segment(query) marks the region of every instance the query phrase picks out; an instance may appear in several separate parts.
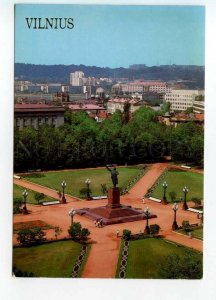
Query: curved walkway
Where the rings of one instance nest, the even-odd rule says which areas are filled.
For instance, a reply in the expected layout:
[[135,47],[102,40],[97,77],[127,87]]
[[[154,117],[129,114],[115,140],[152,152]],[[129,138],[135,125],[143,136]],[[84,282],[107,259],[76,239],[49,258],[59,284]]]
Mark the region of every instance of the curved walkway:
[[[97,228],[92,221],[76,214],[73,221],[79,221],[84,227],[88,227],[91,233],[91,250],[82,275],[83,278],[114,278],[115,276],[119,252],[119,248],[121,239],[116,237],[116,231],[119,230],[121,235],[123,229],[129,229],[134,233],[138,233],[143,230],[146,225],[144,221],[138,221],[111,225],[101,228]],[[203,247],[203,242],[196,239],[191,239],[187,236],[179,235],[171,230],[173,219],[173,211],[171,205],[164,205],[145,199],[145,204],[142,203],[143,196],[163,172],[169,163],[157,163],[150,166],[148,171],[144,175],[133,187],[127,195],[121,197],[121,204],[131,205],[136,208],[144,209],[147,205],[158,217],[149,221],[155,223],[159,224],[161,228],[161,232],[167,239],[192,248],[201,251]],[[14,222],[26,221],[39,219],[53,226],[59,226],[63,229],[60,239],[68,235],[67,231],[70,224],[70,220],[68,213],[73,204],[73,209],[79,209],[85,207],[96,207],[106,205],[107,200],[85,201],[81,201],[71,196],[66,195],[67,200],[67,204],[62,204],[43,207],[34,205],[27,205],[31,212],[29,215],[14,215]],[[15,179],[14,182],[19,185],[43,193],[58,200],[57,192],[48,188],[27,182],[27,181]],[[190,223],[198,223],[196,214],[188,211],[182,210],[180,206],[177,215],[177,221],[179,225],[184,220],[189,220]],[[48,238],[54,238],[53,230],[48,230],[47,233]],[[14,244],[16,240],[14,236]]]

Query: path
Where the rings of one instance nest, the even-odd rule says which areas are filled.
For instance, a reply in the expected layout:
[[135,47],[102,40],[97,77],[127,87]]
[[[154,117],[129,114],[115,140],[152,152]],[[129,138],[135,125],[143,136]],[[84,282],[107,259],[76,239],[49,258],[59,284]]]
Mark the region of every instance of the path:
[[[114,278],[115,276],[119,252],[120,238],[115,237],[117,229],[122,233],[123,229],[129,229],[134,233],[138,233],[144,229],[145,225],[145,221],[138,221],[119,224],[115,224],[100,228],[95,227],[93,221],[75,214],[74,221],[79,222],[90,230],[92,243],[90,253],[82,275],[83,278]],[[164,205],[145,199],[145,205],[142,201],[143,196],[163,172],[169,163],[158,163],[150,166],[148,170],[144,175],[133,187],[127,195],[121,197],[121,203],[143,209],[148,206],[152,212],[158,216],[157,219],[150,220],[150,224],[155,223],[159,224],[161,228],[161,232],[167,239],[201,251],[203,246],[202,240],[191,239],[187,236],[179,235],[171,230],[173,219],[173,211],[171,205]],[[85,207],[96,207],[106,205],[107,200],[85,201],[81,201],[71,196],[67,195],[68,204],[63,204],[44,207],[40,206],[28,205],[28,208],[31,210],[31,214],[25,216],[21,215],[14,216],[14,222],[40,219],[53,226],[60,226],[63,231],[59,239],[68,236],[67,230],[70,224],[70,219],[68,215],[70,208],[79,209]],[[48,188],[22,180],[14,179],[15,183],[22,186],[58,199],[57,192]],[[190,223],[197,223],[198,221],[195,213],[182,210],[180,206],[177,215],[177,221],[179,225],[184,220],[189,220]],[[54,238],[53,230],[49,230],[47,234],[48,238]],[[14,243],[16,241],[14,237]]]

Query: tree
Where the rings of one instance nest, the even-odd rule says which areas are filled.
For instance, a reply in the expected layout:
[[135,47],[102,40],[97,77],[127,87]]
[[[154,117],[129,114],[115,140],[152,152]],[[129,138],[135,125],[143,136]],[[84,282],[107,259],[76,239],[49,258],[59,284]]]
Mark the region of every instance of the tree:
[[123,111],[122,122],[123,124],[127,124],[129,122],[130,118],[130,106],[131,106],[129,102],[130,101],[128,101],[124,103]]
[[75,222],[69,227],[68,232],[69,234],[73,240],[86,240],[89,235],[90,235],[90,231],[86,228],[82,228],[81,224],[79,223],[81,222]]
[[62,230],[59,226],[55,226],[57,227],[54,227],[54,232],[56,240],[57,240],[58,234],[59,236],[62,232]]
[[35,200],[38,202],[38,206],[40,204],[40,200],[41,202],[45,197],[46,196],[42,193],[35,192],[34,195]]
[[108,190],[107,187],[106,183],[102,184],[101,183],[101,188],[102,194],[106,194]]
[[160,278],[165,279],[201,279],[202,277],[202,259],[198,253],[193,252],[189,251],[185,251],[183,255],[172,254],[168,255],[162,264],[159,265],[159,269],[158,271]]
[[86,197],[88,196],[88,191],[89,191],[89,195],[93,194],[92,193],[91,189],[89,187],[89,190],[85,187],[83,188],[81,188],[79,192],[81,196]]
[[23,229],[19,231],[17,237],[17,241],[21,244],[25,246],[29,246],[31,245],[40,243],[46,241],[46,234],[41,228],[37,227],[33,228],[35,229]]
[[150,233],[154,236],[158,235],[160,230],[160,226],[157,224],[154,224],[150,225]]
[[123,232],[123,236],[122,236],[124,240],[128,241],[129,239],[130,241],[131,235],[131,231],[127,229],[124,229]]

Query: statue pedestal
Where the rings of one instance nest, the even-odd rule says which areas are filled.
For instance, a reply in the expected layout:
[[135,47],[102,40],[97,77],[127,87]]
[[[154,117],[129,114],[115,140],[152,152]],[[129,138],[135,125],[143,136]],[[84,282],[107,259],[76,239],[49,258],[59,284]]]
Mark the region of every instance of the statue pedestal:
[[120,192],[119,188],[115,187],[117,188],[112,188],[108,190],[108,202],[107,206],[110,208],[117,208],[121,207],[120,200]]

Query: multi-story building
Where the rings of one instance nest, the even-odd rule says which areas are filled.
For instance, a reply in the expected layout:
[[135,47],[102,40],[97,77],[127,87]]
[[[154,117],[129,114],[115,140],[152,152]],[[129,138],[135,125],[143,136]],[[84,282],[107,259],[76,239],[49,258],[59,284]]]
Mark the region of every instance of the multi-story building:
[[171,91],[165,94],[165,101],[170,103],[170,109],[174,111],[177,110],[183,111],[188,109],[189,107],[193,107],[193,103],[194,103],[196,97],[200,95],[204,95],[204,91],[198,90],[171,90]]
[[53,106],[45,104],[15,104],[14,113],[14,123],[15,127],[21,130],[25,127],[29,127],[30,126],[36,129],[38,129],[40,125],[47,124],[56,127],[60,126],[60,125],[64,124],[64,115],[65,109],[61,106]]
[[127,93],[125,94],[138,93],[151,92],[164,93],[169,92],[171,89],[168,87],[166,82],[158,81],[133,81],[135,82],[123,83],[125,84],[121,83],[116,84],[112,87],[112,91],[114,94]]
[[85,86],[83,85],[95,86],[96,84],[96,78],[94,77],[85,77],[83,72],[79,71],[77,71],[73,73],[70,73],[70,84],[73,86]]
[[130,113],[132,113],[138,109],[142,105],[141,101],[137,99],[119,98],[115,98],[108,100],[107,105],[107,112],[112,114],[119,110],[122,112],[124,111],[124,106],[127,101],[130,105]]
[[199,113],[203,114],[205,110],[205,102],[203,101],[199,101],[195,100],[193,103],[193,112],[195,113]]

